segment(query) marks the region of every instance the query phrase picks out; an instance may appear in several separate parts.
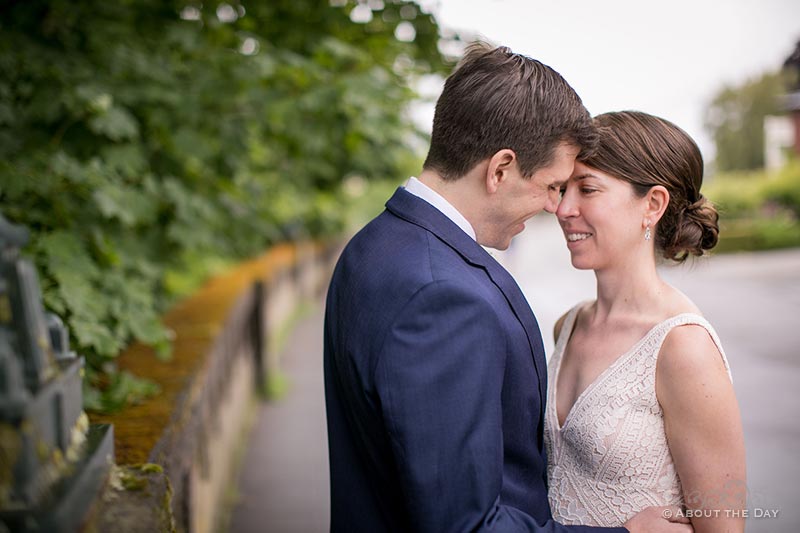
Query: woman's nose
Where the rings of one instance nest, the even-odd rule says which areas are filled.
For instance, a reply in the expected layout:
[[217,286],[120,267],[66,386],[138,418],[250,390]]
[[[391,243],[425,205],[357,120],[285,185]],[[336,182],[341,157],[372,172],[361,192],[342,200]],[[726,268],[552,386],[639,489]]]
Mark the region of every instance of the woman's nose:
[[574,216],[577,214],[577,206],[568,191],[561,198],[557,206],[555,213],[559,220]]

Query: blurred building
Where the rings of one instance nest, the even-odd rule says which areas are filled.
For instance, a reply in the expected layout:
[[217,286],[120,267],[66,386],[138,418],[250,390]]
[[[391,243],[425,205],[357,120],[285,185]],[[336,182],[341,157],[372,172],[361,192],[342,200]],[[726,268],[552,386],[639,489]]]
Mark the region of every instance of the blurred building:
[[790,153],[800,157],[800,41],[798,41],[795,50],[784,62],[783,68],[792,74],[792,83],[790,87],[790,92],[781,96],[781,108],[785,113],[779,116],[767,116],[764,120],[764,141],[765,167],[769,170],[778,169],[785,164]]
[[783,68],[792,74],[792,82],[789,93],[782,96],[781,108],[785,111],[786,115],[765,117],[764,125],[765,153],[765,165],[767,169],[780,168],[785,162],[788,154],[794,154],[800,157],[800,41],[798,41],[795,50],[784,62]]
[[767,170],[776,170],[781,168],[786,162],[787,154],[794,150],[798,134],[796,130],[800,120],[795,119],[794,124],[791,115],[773,116],[764,116],[764,165]]

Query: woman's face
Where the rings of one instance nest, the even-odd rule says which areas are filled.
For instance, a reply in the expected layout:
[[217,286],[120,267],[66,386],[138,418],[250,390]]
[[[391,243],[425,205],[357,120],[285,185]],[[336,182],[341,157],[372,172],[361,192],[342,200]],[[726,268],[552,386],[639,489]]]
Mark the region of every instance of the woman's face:
[[644,239],[646,199],[637,197],[631,184],[576,161],[573,173],[562,189],[562,196],[556,214],[565,236],[570,253],[573,266],[579,269],[603,270],[616,265],[627,265],[634,254],[647,244]]

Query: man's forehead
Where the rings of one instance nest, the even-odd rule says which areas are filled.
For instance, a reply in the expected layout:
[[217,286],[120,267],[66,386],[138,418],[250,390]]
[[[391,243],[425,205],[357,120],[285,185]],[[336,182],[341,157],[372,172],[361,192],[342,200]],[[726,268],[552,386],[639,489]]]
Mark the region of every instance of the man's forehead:
[[561,186],[565,184],[569,180],[569,176],[550,175],[546,181],[549,186]]

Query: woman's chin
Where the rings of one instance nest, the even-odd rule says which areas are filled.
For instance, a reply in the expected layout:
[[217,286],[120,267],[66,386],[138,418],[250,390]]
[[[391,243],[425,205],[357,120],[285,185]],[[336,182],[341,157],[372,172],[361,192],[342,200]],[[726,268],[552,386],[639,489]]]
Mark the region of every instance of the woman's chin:
[[593,266],[587,261],[583,258],[574,256],[571,256],[571,263],[574,268],[580,270],[592,270]]

